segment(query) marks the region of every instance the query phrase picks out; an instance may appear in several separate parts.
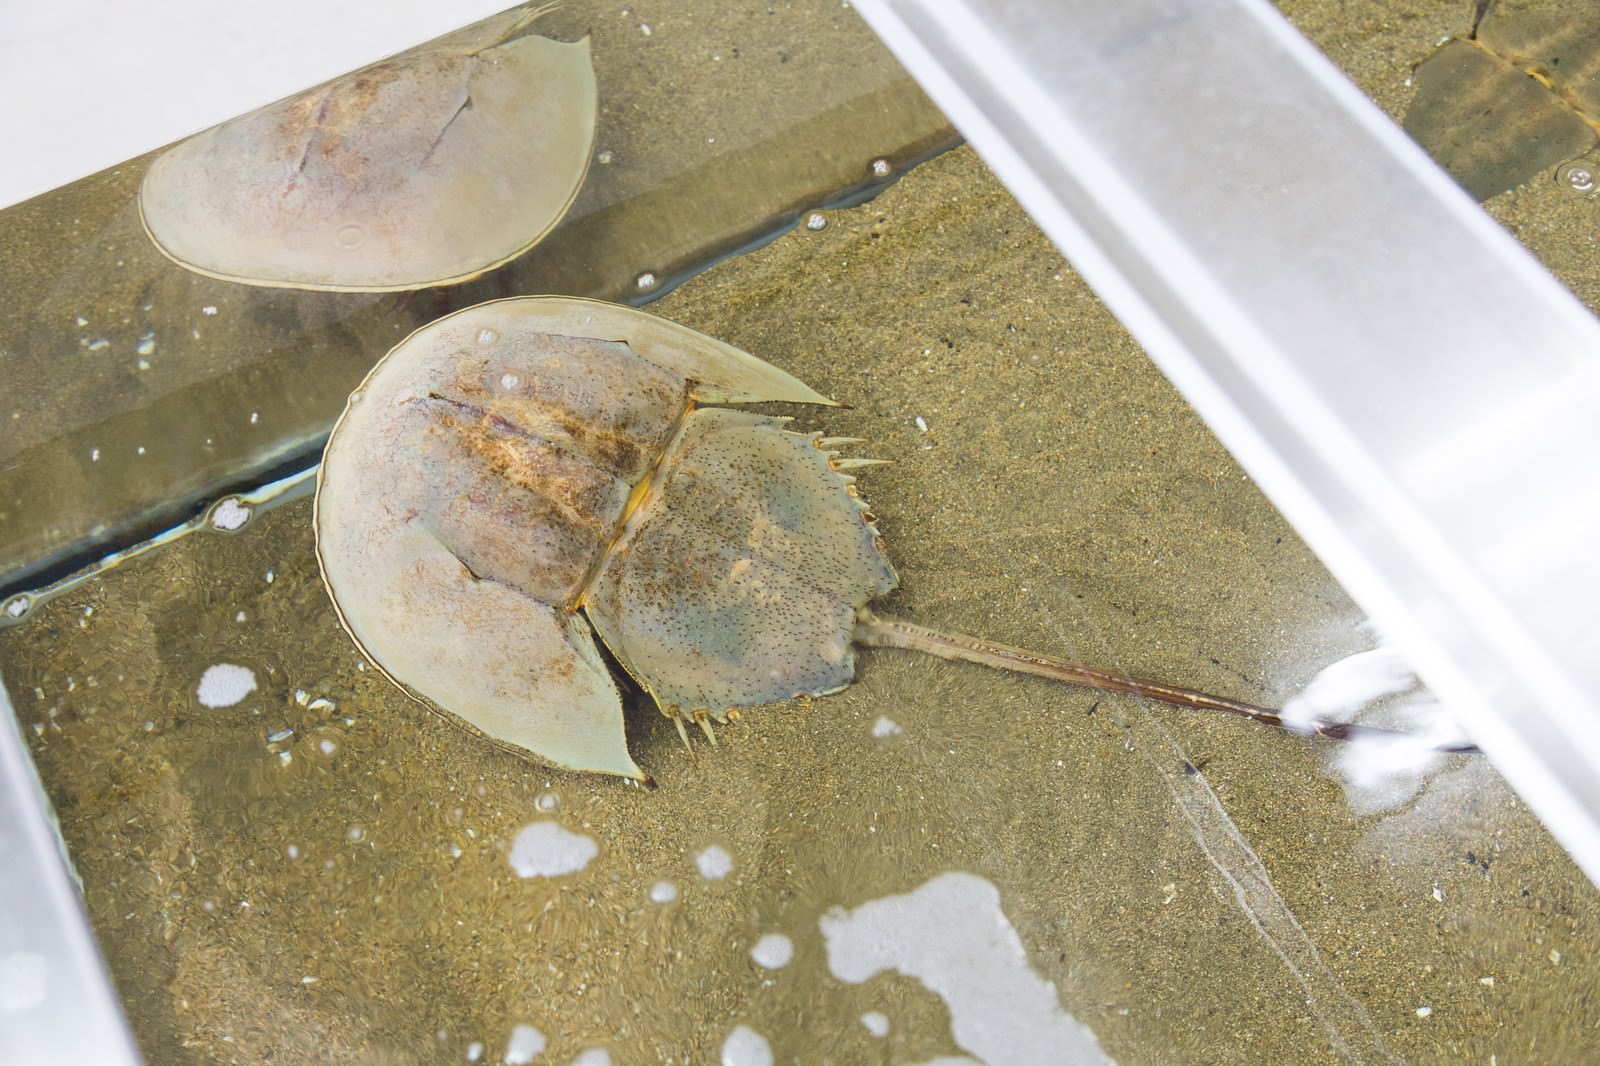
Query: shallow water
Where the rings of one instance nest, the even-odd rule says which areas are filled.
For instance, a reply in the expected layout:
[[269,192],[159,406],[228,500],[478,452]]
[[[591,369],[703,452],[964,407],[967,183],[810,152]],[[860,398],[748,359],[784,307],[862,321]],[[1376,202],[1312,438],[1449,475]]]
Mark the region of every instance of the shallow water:
[[[1579,1062],[1595,1044],[1600,896],[1483,759],[1449,758],[1380,804],[1349,802],[1330,745],[1216,718],[884,650],[862,652],[858,683],[840,695],[755,710],[691,756],[645,700],[629,707],[632,751],[659,789],[537,768],[448,725],[365,668],[328,607],[312,551],[307,500],[265,512],[237,533],[196,533],[69,591],[0,636],[0,665],[85,883],[89,909],[150,1062],[432,1062],[515,1061],[536,1029],[551,1063],[604,1047],[616,1061],[712,1061],[764,1042],[780,1061],[1048,1061],[1063,1045],[1119,1062]],[[650,307],[787,368],[851,409],[797,412],[803,427],[867,439],[861,452],[895,462],[860,472],[904,586],[880,605],[889,614],[1252,700],[1281,705],[1328,665],[1373,645],[1359,611],[971,152],[958,150],[917,168],[877,199],[713,268]],[[1394,115],[1405,108],[1404,75],[1463,14],[1440,2],[1401,20],[1377,3],[1291,14]],[[1600,291],[1578,224],[1595,205],[1540,181],[1488,205],[1594,307]],[[229,691],[201,681],[219,663],[248,668],[256,688]]]
[[7,385],[0,411],[0,595],[14,587],[34,587],[102,551],[136,542],[184,519],[224,492],[313,461],[328,427],[375,356],[427,321],[460,307],[516,293],[561,293],[637,302],[659,294],[707,263],[794,224],[805,211],[862,195],[955,140],[944,119],[849,10],[823,0],[731,15],[709,3],[642,17],[603,5],[568,4],[538,19],[539,31],[566,41],[590,36],[600,95],[595,161],[565,221],[530,253],[468,284],[409,293],[305,293],[228,283],[190,273],[160,254],[141,228],[136,190],[153,153],[0,213],[0,287],[9,295],[0,323],[0,361]]

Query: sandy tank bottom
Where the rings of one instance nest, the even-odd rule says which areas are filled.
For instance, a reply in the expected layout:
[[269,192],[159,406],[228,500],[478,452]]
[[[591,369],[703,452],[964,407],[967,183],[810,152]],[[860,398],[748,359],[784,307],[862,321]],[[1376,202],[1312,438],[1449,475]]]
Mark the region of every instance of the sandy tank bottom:
[[[317,578],[305,501],[261,515],[239,533],[194,535],[52,602],[0,640],[0,664],[85,883],[91,913],[149,1062],[921,1062],[1584,1062],[1596,1046],[1597,894],[1483,759],[1456,758],[1377,776],[1378,756],[1226,721],[879,650],[861,654],[859,681],[843,695],[756,710],[691,756],[644,698],[629,705],[633,754],[662,784],[656,791],[532,766],[450,727],[367,669],[337,625]],[[1373,646],[1362,616],[972,154],[961,150],[917,170],[881,198],[699,277],[650,309],[755,352],[853,406],[797,413],[802,427],[866,439],[861,453],[895,461],[862,474],[904,586],[881,607],[913,620],[1263,702],[1282,703],[1325,668]],[[1471,21],[1451,0],[1393,3],[1282,4],[1299,26],[1397,119],[1410,101],[1409,66]],[[1487,206],[1593,308],[1600,300],[1590,201],[1538,180]]]
[[[1152,1062],[1577,1062],[1596,1039],[1597,893],[1482,758],[1442,758],[1381,792],[1346,793],[1336,747],[1259,727],[883,650],[860,653],[858,682],[841,695],[757,709],[691,755],[644,698],[629,707],[633,756],[661,782],[657,790],[536,767],[448,725],[365,666],[338,625],[316,573],[307,500],[260,515],[240,532],[195,534],[50,603],[0,642],[0,664],[82,876],[92,917],[149,1062],[600,1062],[712,1061],[919,1062],[934,1060]],[[650,309],[756,353],[852,406],[797,413],[800,426],[866,439],[859,452],[894,462],[860,472],[904,584],[883,606],[913,620],[1274,705],[1292,696],[1324,667],[1373,644],[1360,612],[969,150],[922,166],[881,197],[700,276]]]

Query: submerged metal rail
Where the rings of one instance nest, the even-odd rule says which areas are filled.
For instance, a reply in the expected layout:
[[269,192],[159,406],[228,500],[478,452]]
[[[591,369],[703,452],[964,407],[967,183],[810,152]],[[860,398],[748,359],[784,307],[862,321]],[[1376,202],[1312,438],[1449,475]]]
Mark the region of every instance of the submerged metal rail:
[[1263,0],[855,0],[858,9],[1355,597],[1406,649],[1420,673],[1589,875],[1600,883],[1600,619],[1600,323]]

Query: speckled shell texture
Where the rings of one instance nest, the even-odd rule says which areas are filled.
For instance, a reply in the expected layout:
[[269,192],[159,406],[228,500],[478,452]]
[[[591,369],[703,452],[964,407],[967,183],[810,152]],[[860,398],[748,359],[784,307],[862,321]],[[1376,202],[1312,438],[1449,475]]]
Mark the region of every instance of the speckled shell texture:
[[773,400],[829,402],[792,377],[736,349],[642,312],[592,301],[545,297],[495,301],[451,315],[412,334],[372,370],[333,432],[319,478],[316,524],[319,561],[341,619],[371,659],[402,687],[490,738],[558,766],[642,777],[627,751],[618,691],[594,645],[594,631],[668,714],[726,716],[727,710],[841,689],[853,678],[852,635],[856,609],[896,584],[869,515],[817,435],[789,432],[781,419],[698,403]]

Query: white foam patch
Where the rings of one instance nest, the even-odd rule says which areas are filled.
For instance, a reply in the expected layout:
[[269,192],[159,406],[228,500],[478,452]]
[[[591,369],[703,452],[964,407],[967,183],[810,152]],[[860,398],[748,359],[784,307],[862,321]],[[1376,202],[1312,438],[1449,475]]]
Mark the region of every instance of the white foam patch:
[[878,716],[872,727],[872,736],[876,739],[885,739],[899,735],[904,731],[898,723],[886,716]]
[[731,872],[733,865],[732,857],[727,850],[717,845],[710,845],[697,854],[695,862],[702,877],[708,880],[721,880]]
[[0,1012],[17,1012],[31,1009],[43,1003],[48,995],[49,962],[44,955],[34,951],[17,950],[0,958]]
[[197,702],[208,708],[221,708],[235,706],[257,689],[257,683],[254,671],[244,666],[227,663],[220,663],[208,667],[201,676],[196,693]]
[[229,497],[218,503],[213,509],[210,517],[212,525],[218,529],[226,531],[235,531],[243,527],[253,515],[251,509],[241,501],[235,498]]
[[790,938],[780,933],[769,933],[761,937],[752,948],[750,953],[752,960],[762,967],[771,970],[781,969],[793,960],[794,946]]
[[1361,707],[1379,697],[1406,691],[1416,683],[1414,671],[1397,649],[1385,645],[1351,655],[1323,669],[1306,687],[1303,692],[1284,706],[1282,715],[1287,723],[1302,724],[1316,718],[1345,713]]
[[999,891],[989,882],[971,874],[954,872],[937,876],[909,894],[878,899],[849,911],[836,906],[820,919],[831,972],[840,980],[860,984],[887,970],[913,977],[944,1000],[951,1018],[952,1036],[958,1047],[992,1066],[1111,1063],[1092,1032],[1060,1008],[1054,984],[1039,977],[1030,967],[1022,943],[1000,907]]
[[669,881],[663,880],[655,883],[651,888],[649,894],[650,901],[660,904],[672,903],[678,899],[679,893],[676,885]]
[[747,1026],[739,1025],[731,1031],[723,1044],[720,1057],[722,1066],[773,1066],[774,1058],[770,1045],[764,1036]]
[[877,1011],[869,1011],[862,1014],[859,1019],[862,1025],[875,1037],[882,1038],[887,1036],[890,1030],[890,1022],[886,1015]]
[[1465,741],[1451,714],[1426,691],[1418,689],[1419,680],[1401,650],[1387,643],[1373,649],[1351,655],[1324,668],[1282,711],[1285,722],[1301,725],[1311,720],[1360,721],[1372,703],[1392,696],[1384,720],[1367,723],[1404,731],[1404,735],[1360,739],[1330,748],[1333,769],[1344,785],[1348,801],[1358,813],[1369,814],[1399,806],[1413,799],[1427,776],[1439,767],[1445,757],[1437,747]]
[[571,1066],[613,1066],[613,1060],[608,1050],[601,1048],[592,1048],[584,1051],[572,1060]]
[[531,1025],[521,1024],[514,1026],[503,1058],[507,1066],[524,1066],[545,1050],[546,1038],[540,1031]]
[[598,847],[591,837],[569,831],[553,821],[539,821],[524,827],[514,839],[509,858],[510,864],[521,878],[562,876],[580,871],[598,854]]

